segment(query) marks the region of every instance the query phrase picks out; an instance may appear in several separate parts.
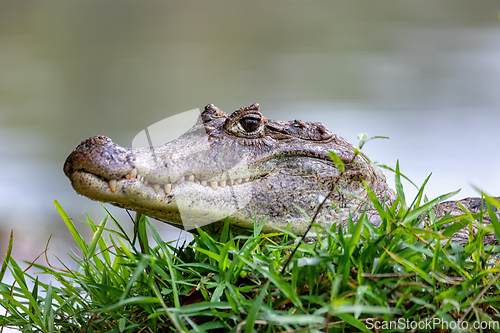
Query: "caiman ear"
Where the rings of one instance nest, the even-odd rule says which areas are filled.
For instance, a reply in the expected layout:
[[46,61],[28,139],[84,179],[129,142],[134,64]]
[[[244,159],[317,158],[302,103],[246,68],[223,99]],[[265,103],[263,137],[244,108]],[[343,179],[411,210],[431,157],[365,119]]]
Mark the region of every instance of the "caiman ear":
[[229,116],[213,104],[209,104],[207,105],[206,105],[204,110],[201,114],[201,118],[205,123],[210,121],[216,118],[226,118]]

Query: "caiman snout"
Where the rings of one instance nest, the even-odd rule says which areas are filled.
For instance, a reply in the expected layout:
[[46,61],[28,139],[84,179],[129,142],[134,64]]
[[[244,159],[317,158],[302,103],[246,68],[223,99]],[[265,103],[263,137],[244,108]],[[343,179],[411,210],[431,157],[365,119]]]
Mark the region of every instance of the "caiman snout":
[[84,171],[104,178],[108,180],[120,178],[125,174],[130,171],[131,167],[130,160],[131,154],[130,149],[124,148],[112,142],[111,139],[105,136],[95,136],[81,142],[67,158],[64,165],[64,171],[68,178],[72,179],[72,176],[75,171]]
[[95,136],[81,142],[67,158],[64,165],[64,171],[66,175],[71,181],[74,188],[78,193],[97,199],[105,199],[102,197],[93,195],[94,187],[100,188],[106,192],[110,190],[114,192],[117,180],[130,173],[133,168],[131,163],[132,155],[131,150],[113,143],[111,139],[105,136]]

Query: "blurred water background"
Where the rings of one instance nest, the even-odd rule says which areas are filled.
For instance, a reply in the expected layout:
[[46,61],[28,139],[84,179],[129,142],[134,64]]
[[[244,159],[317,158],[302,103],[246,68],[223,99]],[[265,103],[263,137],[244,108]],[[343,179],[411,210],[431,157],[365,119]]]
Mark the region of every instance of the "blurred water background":
[[[107,135],[120,145],[131,146],[132,138],[145,127],[172,115],[213,103],[227,112],[259,101],[263,113],[270,119],[318,121],[355,144],[359,132],[391,137],[368,143],[364,150],[371,159],[394,167],[399,158],[403,172],[419,185],[432,172],[426,194],[432,197],[461,188],[458,198],[478,195],[471,185],[500,196],[500,133],[500,46],[499,1],[426,0],[422,1],[263,1],[241,2],[202,1],[20,1],[2,0],[0,4],[0,190],[0,253],[5,253],[10,230],[14,229],[14,258],[32,259],[43,250],[49,235],[53,235],[50,252],[62,257],[74,245],[52,202],[56,198],[72,218],[85,219],[85,211],[98,221],[106,214],[98,204],[76,194],[61,169],[65,158],[79,142],[93,135]],[[155,223],[164,235],[175,239],[179,234],[160,223]],[[107,206],[118,219],[126,222],[129,218],[122,210]],[[406,184],[409,194],[417,192]]]

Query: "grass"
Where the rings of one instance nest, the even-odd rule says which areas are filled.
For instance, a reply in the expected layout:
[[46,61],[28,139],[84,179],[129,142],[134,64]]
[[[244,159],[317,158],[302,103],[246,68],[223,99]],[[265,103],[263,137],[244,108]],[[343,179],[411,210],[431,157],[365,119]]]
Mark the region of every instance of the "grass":
[[[72,257],[79,269],[70,269],[61,262],[59,268],[49,264],[31,263],[24,271],[10,254],[13,244],[12,235],[0,272],[0,305],[6,310],[0,316],[1,326],[14,327],[24,332],[357,332],[402,332],[411,329],[421,332],[434,332],[440,326],[454,331],[467,325],[471,332],[500,331],[498,324],[500,305],[498,246],[483,246],[482,238],[490,232],[500,236],[500,227],[494,211],[500,208],[500,203],[485,195],[485,212],[492,218],[492,225],[483,227],[464,244],[451,242],[451,236],[464,226],[482,223],[482,217],[466,213],[456,220],[447,216],[437,221],[430,208],[454,194],[450,193],[428,201],[423,192],[426,181],[413,201],[409,204],[405,198],[398,165],[395,174],[398,198],[391,207],[382,205],[368,187],[371,200],[383,222],[378,228],[371,225],[363,213],[357,221],[349,220],[344,228],[335,223],[328,229],[313,225],[322,234],[312,243],[304,243],[287,232],[276,244],[277,234],[261,234],[263,224],[255,221],[253,235],[232,237],[227,221],[222,233],[213,236],[199,229],[192,243],[178,247],[164,242],[148,219],[141,214],[136,217],[134,235],[127,235],[110,213],[97,225],[89,216],[79,227],[90,228],[95,235],[89,241],[82,237],[74,222],[56,201],[56,207],[79,247]],[[52,277],[53,283],[45,284],[30,272],[33,267]],[[430,226],[423,229],[419,227],[423,215],[429,215]],[[7,271],[15,278],[14,285],[2,282]],[[116,225],[115,231],[107,227],[109,223]]]

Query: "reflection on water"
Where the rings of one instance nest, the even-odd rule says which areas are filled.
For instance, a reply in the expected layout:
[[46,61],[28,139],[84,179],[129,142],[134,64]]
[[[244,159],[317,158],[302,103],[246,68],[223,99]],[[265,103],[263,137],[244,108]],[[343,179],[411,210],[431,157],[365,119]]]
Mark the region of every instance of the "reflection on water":
[[[354,143],[359,132],[392,137],[390,141],[369,142],[366,153],[375,160],[394,166],[400,158],[403,172],[420,184],[429,173],[434,172],[428,192],[430,197],[462,187],[462,196],[475,195],[470,183],[477,185],[493,194],[500,193],[500,176],[496,171],[499,163],[500,141],[497,128],[500,102],[500,32],[498,10],[489,4],[460,1],[349,3],[259,3],[190,2],[189,6],[182,3],[115,1],[104,2],[27,2],[3,1],[0,5],[0,173],[4,176],[0,186],[0,251],[5,248],[10,229],[15,228],[17,257],[31,258],[42,250],[49,233],[55,234],[52,250],[65,253],[70,245],[61,240],[68,236],[51,202],[56,198],[73,218],[84,219],[87,212],[99,219],[104,215],[99,205],[75,194],[62,171],[63,160],[82,139],[103,133],[121,145],[130,146],[133,136],[151,124],[174,114],[213,103],[227,112],[258,101],[265,116],[275,119],[299,119],[324,122],[328,127]],[[123,221],[129,218],[118,209],[110,209]]]

